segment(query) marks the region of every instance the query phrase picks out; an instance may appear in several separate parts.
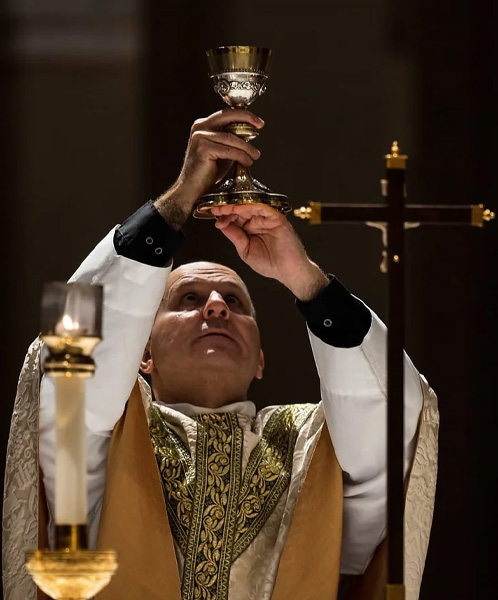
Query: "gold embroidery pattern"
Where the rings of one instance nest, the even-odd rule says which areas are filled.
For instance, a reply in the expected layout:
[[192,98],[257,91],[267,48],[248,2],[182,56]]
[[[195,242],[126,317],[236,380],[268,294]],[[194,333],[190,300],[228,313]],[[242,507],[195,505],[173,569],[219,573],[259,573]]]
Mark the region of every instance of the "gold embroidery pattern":
[[258,534],[271,514],[290,482],[295,444],[300,430],[315,409],[317,405],[298,405],[282,406],[273,413],[264,429],[262,438],[251,454],[244,475],[244,479],[239,498],[239,504],[237,518],[237,530],[236,534],[233,560],[240,556]]
[[159,410],[154,407],[150,422],[151,437],[161,475],[171,529],[185,559],[182,583],[182,600],[227,600],[231,564],[241,555],[259,533],[289,484],[292,470],[294,448],[300,430],[316,408],[316,404],[283,406],[273,413],[264,427],[262,438],[251,453],[243,478],[241,476],[243,431],[238,425],[237,415],[230,413],[216,413],[197,416],[196,460],[194,465],[187,448],[168,425]]
[[228,599],[228,588],[235,528],[237,503],[241,482],[241,472],[243,432],[238,423],[237,416],[232,413],[217,413],[197,416],[198,426],[196,452],[196,481],[190,531],[185,561],[182,585],[182,599],[224,600]]
[[195,469],[189,451],[180,439],[168,425],[157,407],[152,406],[149,418],[149,426],[152,443],[161,476],[164,496],[167,500],[167,509],[171,530],[180,547],[184,555],[186,550],[192,509],[193,487],[195,479]]

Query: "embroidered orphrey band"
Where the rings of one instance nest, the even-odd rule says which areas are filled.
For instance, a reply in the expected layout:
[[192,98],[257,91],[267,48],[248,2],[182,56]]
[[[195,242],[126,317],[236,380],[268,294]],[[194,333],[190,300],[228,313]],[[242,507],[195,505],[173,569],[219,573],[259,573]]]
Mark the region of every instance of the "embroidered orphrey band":
[[244,551],[259,533],[290,482],[294,449],[299,431],[317,406],[309,405],[281,406],[272,414],[264,428],[261,439],[251,453],[243,477],[241,473],[243,440],[243,431],[238,424],[237,416],[232,413],[214,413],[196,417],[197,425],[196,459],[194,464],[187,448],[166,422],[159,409],[153,407],[150,416],[150,429],[153,446],[161,475],[171,529],[184,557],[182,585],[182,600],[227,600],[231,565]]

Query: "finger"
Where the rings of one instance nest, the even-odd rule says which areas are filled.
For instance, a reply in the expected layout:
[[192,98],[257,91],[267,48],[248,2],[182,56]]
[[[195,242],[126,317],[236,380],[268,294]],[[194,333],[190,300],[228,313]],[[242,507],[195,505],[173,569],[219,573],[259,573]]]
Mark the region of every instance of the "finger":
[[281,214],[268,204],[260,203],[252,203],[250,204],[229,204],[217,207],[216,208],[220,210],[225,214],[234,213],[248,215],[268,215]]
[[216,206],[211,209],[212,214],[216,216],[227,215],[228,215],[233,213],[232,209],[232,205],[222,205],[220,206]]
[[288,222],[285,216],[271,206],[264,204],[231,204],[217,208],[220,214],[236,214],[247,221],[256,217],[258,217],[258,221],[266,221],[267,225],[272,227]]
[[[217,210],[219,214],[236,214],[240,215],[244,214],[248,218],[256,214],[259,214],[259,207],[264,205],[255,203],[251,204],[237,204],[228,204],[215,207],[213,210]],[[274,212],[272,209],[270,214]]]
[[233,147],[245,152],[250,156],[252,160],[256,160],[261,156],[261,152],[256,147],[240,138],[228,132],[214,132],[206,130],[200,130],[192,133],[192,145],[195,146],[203,139],[207,139],[217,143]]
[[[249,234],[269,233],[281,231],[283,227],[287,227],[288,223],[282,223],[272,218],[264,217],[259,215],[255,215],[248,219],[246,221],[244,228]],[[243,217],[239,217],[239,219],[243,219]]]
[[202,137],[196,144],[197,146],[197,154],[210,160],[225,160],[236,161],[245,166],[248,167],[252,166],[253,160],[248,153],[240,149],[215,142],[206,137]]
[[202,129],[217,130],[222,130],[228,123],[241,122],[248,123],[259,129],[264,126],[264,121],[259,117],[250,111],[243,109],[226,108],[215,113],[205,118],[196,120],[192,127],[192,132]]
[[[228,225],[229,224],[236,221],[238,217],[236,216],[238,215],[223,215],[218,217],[217,224],[216,226],[220,229],[222,229]],[[215,214],[214,209],[214,208],[210,210],[212,214]]]
[[215,224],[216,227],[221,230],[224,235],[232,242],[236,249],[240,257],[242,258],[246,255],[249,244],[249,239],[245,232],[238,226],[232,223],[224,224],[218,219]]
[[233,223],[244,229],[249,220],[234,213],[233,214],[228,216],[230,217]]
[[230,204],[225,206],[220,206],[211,208],[211,213],[219,219],[223,223],[234,223],[240,227],[244,228],[250,219],[248,219],[242,216],[230,211]]
[[217,216],[226,215],[233,215],[234,219],[239,219],[245,223],[248,219],[237,213],[237,207],[241,205],[234,204],[228,204],[226,205],[216,206],[211,209],[212,213]]
[[212,213],[219,218],[223,215],[227,215],[234,216],[233,222],[252,234],[281,228],[282,226],[289,227],[289,224],[286,218],[274,209],[269,206],[258,204],[242,205],[230,204],[211,208]]

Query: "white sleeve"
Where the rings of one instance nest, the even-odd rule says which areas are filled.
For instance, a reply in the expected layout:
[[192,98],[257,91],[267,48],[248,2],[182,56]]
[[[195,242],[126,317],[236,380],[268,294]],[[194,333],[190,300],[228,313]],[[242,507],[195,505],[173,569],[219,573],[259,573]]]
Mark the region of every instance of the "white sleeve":
[[[171,267],[161,268],[142,264],[117,254],[113,245],[114,228],[90,254],[69,281],[104,285],[103,328],[103,340],[92,353],[96,363],[96,375],[86,381],[86,409],[89,523],[91,528],[95,515],[99,510],[104,485],[106,460],[109,441],[114,426],[121,416],[136,379],[141,359],[165,286]],[[53,379],[43,376],[40,393],[40,462],[50,512],[53,516],[55,489],[55,403]]]
[[[312,348],[320,379],[322,399],[328,426],[339,463],[344,473],[344,523],[341,574],[360,574],[364,572],[376,547],[385,535],[386,517],[386,441],[387,428],[386,373],[387,329],[380,319],[372,312],[372,325],[362,344],[353,348],[336,348],[325,343],[309,331]],[[405,352],[404,369],[405,419],[405,476],[412,460],[419,418],[422,406],[422,393],[419,374]]]

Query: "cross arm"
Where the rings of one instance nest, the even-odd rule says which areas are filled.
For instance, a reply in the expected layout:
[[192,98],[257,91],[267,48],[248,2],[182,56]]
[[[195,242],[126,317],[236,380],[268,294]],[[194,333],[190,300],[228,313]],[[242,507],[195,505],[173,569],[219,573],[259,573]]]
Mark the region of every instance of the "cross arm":
[[[467,205],[436,205],[408,204],[403,206],[403,216],[406,223],[440,224],[451,225],[468,225],[482,227],[484,223],[495,218],[495,213],[487,208],[483,204]],[[294,216],[308,221],[312,225],[339,222],[347,223],[368,222],[389,222],[390,209],[387,204],[331,204],[315,202],[310,202],[308,206],[302,206],[294,211]]]

